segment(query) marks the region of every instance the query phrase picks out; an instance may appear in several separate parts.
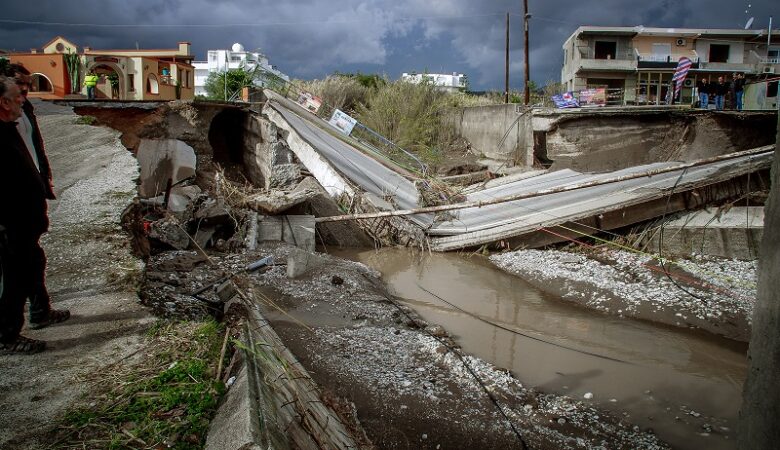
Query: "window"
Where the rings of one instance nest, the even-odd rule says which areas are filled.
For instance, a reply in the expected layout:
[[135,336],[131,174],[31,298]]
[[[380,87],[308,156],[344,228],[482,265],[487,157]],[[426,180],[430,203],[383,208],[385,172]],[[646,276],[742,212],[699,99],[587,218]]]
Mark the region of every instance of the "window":
[[778,93],[778,81],[770,81],[772,82],[768,82],[767,87],[766,97],[769,98],[773,97],[777,97]]
[[212,61],[217,61],[217,56],[216,52],[209,52],[209,60]]
[[770,48],[767,55],[767,63],[772,64],[779,64],[780,62],[780,48]]
[[728,62],[729,56],[729,52],[730,46],[722,44],[711,44],[710,47],[709,58],[709,62],[722,63]]
[[128,91],[134,92],[135,90],[134,78],[134,74],[128,74]]
[[241,61],[241,57],[239,56],[231,56],[230,59],[231,62],[239,62]]
[[599,41],[595,41],[595,59],[615,59],[616,55],[617,42]]
[[56,51],[61,52],[63,52],[65,49],[65,47],[63,43],[62,42],[58,42],[55,47]]

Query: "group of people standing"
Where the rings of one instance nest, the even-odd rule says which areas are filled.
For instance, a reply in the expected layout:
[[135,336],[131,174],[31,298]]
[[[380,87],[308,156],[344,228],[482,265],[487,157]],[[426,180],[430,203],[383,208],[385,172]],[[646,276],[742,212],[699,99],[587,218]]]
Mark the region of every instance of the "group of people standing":
[[70,316],[70,311],[53,309],[45,282],[46,257],[39,243],[40,236],[48,230],[47,200],[55,199],[51,171],[33,106],[26,97],[32,83],[30,73],[23,65],[11,64],[0,73],[0,353],[36,353],[46,348],[46,342],[25,337],[20,334],[24,324],[24,308],[29,299],[29,328],[36,329],[67,320]]
[[742,111],[743,107],[743,98],[745,81],[744,74],[740,73],[733,73],[731,81],[727,81],[722,75],[718,77],[717,82],[709,81],[706,77],[702,77],[697,84],[697,88],[700,104],[700,108],[708,109],[710,100],[714,100],[716,110],[723,110],[725,105],[726,96],[731,95],[732,108]]

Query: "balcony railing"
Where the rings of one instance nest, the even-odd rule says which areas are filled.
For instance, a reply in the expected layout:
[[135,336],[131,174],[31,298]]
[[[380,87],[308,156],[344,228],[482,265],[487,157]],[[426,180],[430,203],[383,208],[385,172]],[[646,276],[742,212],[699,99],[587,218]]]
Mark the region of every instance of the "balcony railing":
[[689,58],[692,62],[697,63],[699,62],[699,58],[688,55],[664,55],[652,54],[650,55],[638,55],[637,57],[639,62],[651,62],[678,63],[680,57],[685,56]]
[[581,69],[590,70],[605,70],[632,71],[637,68],[637,63],[635,59],[581,59],[578,63]]
[[595,49],[590,47],[579,47],[579,55],[581,59],[606,60],[635,60],[635,53],[633,48],[628,48],[622,51],[616,51],[614,55],[611,54],[606,57],[601,58],[596,58]]

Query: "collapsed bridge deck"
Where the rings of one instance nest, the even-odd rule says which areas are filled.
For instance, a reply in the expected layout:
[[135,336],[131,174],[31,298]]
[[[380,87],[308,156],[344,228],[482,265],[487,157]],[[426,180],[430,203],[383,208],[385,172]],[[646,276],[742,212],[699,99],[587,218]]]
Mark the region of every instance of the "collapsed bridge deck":
[[[419,193],[413,181],[358,149],[346,138],[341,138],[323,122],[286,99],[272,95],[263,111],[281,127],[289,130],[288,141],[290,147],[332,195],[355,191],[365,192],[379,212],[349,215],[320,219],[325,221],[405,216],[424,231],[431,249],[439,251],[455,250],[526,237],[547,227],[580,221],[597,222],[609,213],[620,218],[609,223],[595,223],[597,229],[612,229],[711,202],[722,201],[740,195],[735,190],[752,190],[765,188],[762,177],[756,175],[749,186],[741,181],[735,188],[733,180],[768,170],[774,156],[774,145],[683,164],[672,162],[653,163],[600,174],[589,174],[566,169],[479,189],[467,195],[464,203],[425,208],[419,204]],[[524,240],[527,246],[545,245],[549,240]],[[715,186],[714,191],[703,197],[697,190]],[[659,207],[659,200],[666,205]]]

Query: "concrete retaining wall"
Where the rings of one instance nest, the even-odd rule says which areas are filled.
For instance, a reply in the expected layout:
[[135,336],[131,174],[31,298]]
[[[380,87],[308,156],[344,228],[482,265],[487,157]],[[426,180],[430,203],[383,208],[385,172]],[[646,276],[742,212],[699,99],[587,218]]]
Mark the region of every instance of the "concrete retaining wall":
[[[525,109],[516,104],[507,104],[503,105],[496,105],[464,108],[451,118],[458,134],[468,140],[472,145],[473,149],[492,159],[505,160],[509,159],[520,165],[531,165],[533,161],[533,139],[530,133],[530,122],[521,118]],[[529,150],[529,135],[531,136],[530,141],[530,153]],[[502,144],[502,138],[506,137]]]
[[[702,255],[717,256],[732,259],[753,260],[758,258],[759,245],[763,234],[764,212],[763,207],[735,207],[726,212],[720,214],[716,211],[697,211],[670,222],[664,226],[663,243],[662,250],[665,255],[689,256],[694,253]],[[659,249],[660,233],[656,232],[648,242],[648,249],[654,252]]]

